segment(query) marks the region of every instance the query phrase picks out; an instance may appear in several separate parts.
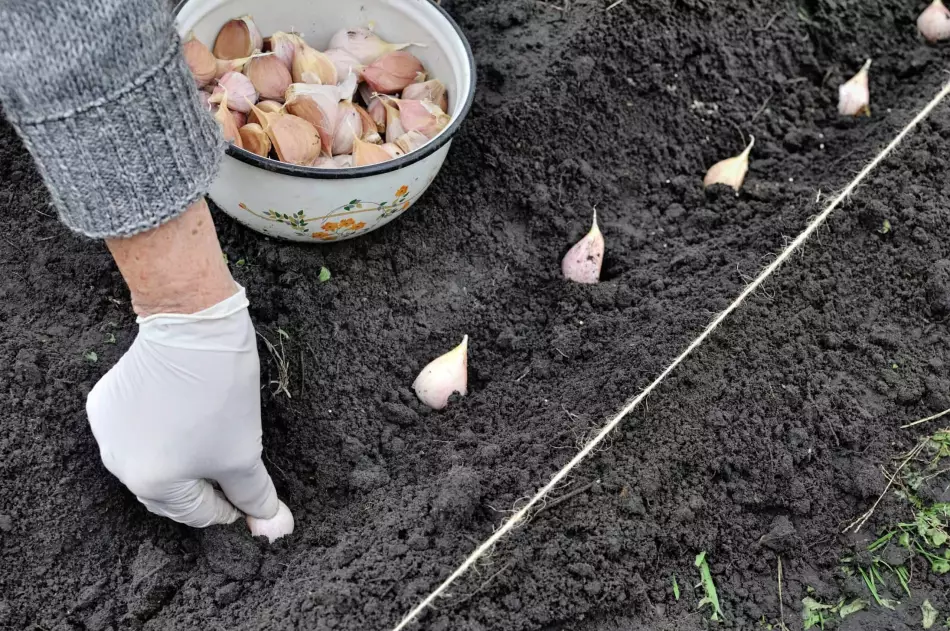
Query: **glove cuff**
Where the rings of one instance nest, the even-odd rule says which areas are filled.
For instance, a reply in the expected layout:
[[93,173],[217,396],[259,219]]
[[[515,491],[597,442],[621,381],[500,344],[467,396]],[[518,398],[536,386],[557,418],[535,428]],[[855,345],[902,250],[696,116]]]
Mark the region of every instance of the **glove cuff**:
[[236,283],[237,293],[205,310],[192,314],[156,314],[136,320],[139,325],[139,338],[153,344],[195,350],[233,352],[244,352],[252,348],[256,349],[253,327],[247,314],[249,303],[244,288]]

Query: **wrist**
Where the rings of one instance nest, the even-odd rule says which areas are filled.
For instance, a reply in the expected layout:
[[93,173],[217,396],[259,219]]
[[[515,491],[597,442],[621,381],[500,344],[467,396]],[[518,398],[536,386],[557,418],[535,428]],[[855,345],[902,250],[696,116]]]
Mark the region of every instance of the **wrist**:
[[145,317],[161,313],[191,314],[208,308],[235,294],[239,290],[224,261],[207,203],[201,199],[176,218],[152,230],[127,238],[106,240],[106,244],[113,256],[130,290],[133,309],[138,316]]

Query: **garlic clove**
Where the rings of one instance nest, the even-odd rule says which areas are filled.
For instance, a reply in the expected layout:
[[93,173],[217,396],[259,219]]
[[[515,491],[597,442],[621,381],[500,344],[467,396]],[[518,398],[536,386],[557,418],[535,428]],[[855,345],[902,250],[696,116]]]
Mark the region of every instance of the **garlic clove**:
[[361,139],[367,142],[377,144],[382,143],[382,139],[379,134],[375,121],[364,108],[357,104],[353,104],[354,108],[360,116],[362,132]]
[[245,66],[254,56],[249,56],[232,60],[224,60],[218,59],[216,62],[216,71],[215,78],[219,79],[229,72],[242,72]]
[[379,145],[365,142],[358,138],[354,138],[353,145],[353,152],[352,154],[354,166],[364,166],[387,161],[393,158],[391,154],[385,150]]
[[251,123],[240,127],[239,132],[242,142],[243,148],[259,156],[265,157],[269,154],[271,147],[271,140],[261,126],[255,123]]
[[396,139],[403,135],[406,131],[401,121],[401,113],[395,104],[396,100],[389,97],[381,98],[386,113],[385,136],[386,142],[395,143]]
[[235,126],[239,129],[247,124],[247,115],[241,112],[233,110],[229,110],[232,117],[235,123]]
[[941,41],[950,37],[950,11],[941,0],[934,0],[920,15],[917,20],[917,25],[918,29],[925,39],[930,42],[934,42]]
[[245,66],[244,73],[250,80],[261,99],[276,100],[282,99],[287,89],[292,82],[291,74],[280,58],[273,53],[254,56]]
[[445,113],[448,109],[447,90],[445,85],[437,79],[417,83],[410,83],[403,91],[400,98],[404,100],[408,100],[429,101],[435,104]]
[[209,100],[210,98],[210,93],[205,91],[199,91],[198,96],[202,109],[208,111],[212,111],[213,107]]
[[354,166],[354,160],[352,155],[345,155],[339,155],[332,158],[339,168],[346,168]]
[[449,124],[451,117],[444,113],[436,104],[429,101],[422,101],[401,99],[397,101],[404,130],[409,131],[418,131],[428,138],[433,138]]
[[597,223],[596,209],[594,208],[592,226],[589,232],[569,250],[562,260],[562,272],[565,278],[574,282],[586,284],[595,284],[599,282],[600,275],[605,249],[604,239]]
[[872,60],[868,59],[857,74],[839,87],[839,114],[848,116],[871,115],[869,103],[869,82],[868,73]]
[[241,73],[232,71],[227,73],[218,80],[218,84],[213,90],[210,102],[217,103],[225,93],[229,96],[231,109],[246,113],[250,111],[250,104],[256,103],[258,99],[258,94],[253,84],[249,78]]
[[308,121],[317,129],[321,139],[323,151],[326,155],[332,155],[333,134],[338,116],[339,104],[339,91],[336,85],[315,85],[299,83],[293,83],[288,89],[285,95],[285,106],[287,111]]
[[403,51],[396,51],[387,53],[363,69],[362,78],[372,90],[382,94],[396,94],[415,81],[419,73],[424,73],[424,69],[420,61],[413,54]]
[[394,44],[387,42],[375,34],[371,29],[361,27],[353,29],[342,29],[333,35],[329,44],[329,49],[341,49],[351,53],[362,65],[369,65],[385,54],[393,51],[397,51],[412,45],[408,43],[400,44]]
[[398,138],[395,142],[396,145],[402,149],[406,154],[420,148],[429,142],[429,138],[417,131],[408,131]]
[[265,121],[258,117],[258,111],[269,114],[282,112],[283,108],[282,104],[276,101],[270,100],[264,100],[258,102],[254,108],[248,113],[247,122],[259,124],[263,127]]
[[246,15],[239,18],[228,21],[218,33],[213,49],[213,55],[219,59],[227,60],[236,59],[249,56],[263,47],[263,39],[257,27],[250,16]]
[[281,31],[273,33],[270,39],[270,49],[281,61],[289,71],[291,71],[296,49],[303,41],[298,35]]
[[321,52],[311,47],[301,39],[296,48],[291,70],[294,83],[303,83],[329,85],[336,85],[338,79],[336,67],[332,60]]
[[749,156],[755,142],[755,137],[750,135],[750,142],[741,154],[721,161],[715,164],[708,170],[704,179],[704,188],[717,184],[723,184],[732,187],[738,195],[749,167]]
[[367,111],[376,123],[378,132],[384,132],[386,124],[386,111],[381,99],[368,85],[360,83],[358,90],[361,98],[366,105]]
[[389,154],[391,158],[396,158],[406,154],[406,153],[397,143],[385,143],[381,145],[381,148]]
[[336,158],[320,155],[309,165],[313,167],[329,169],[338,169],[343,167],[334,159]]
[[345,77],[351,73],[359,77],[362,71],[366,67],[356,57],[346,50],[336,48],[332,48],[325,51],[324,55],[334,64],[338,77]]
[[251,534],[256,537],[263,536],[267,538],[269,543],[273,543],[278,539],[293,533],[295,525],[292,513],[283,501],[279,501],[279,506],[277,514],[272,519],[261,519],[250,516],[246,516],[246,521]]
[[363,133],[362,126],[362,120],[359,113],[355,108],[351,101],[342,101],[338,107],[337,119],[334,127],[331,151],[332,155],[348,154],[352,153],[354,138],[361,138]]
[[463,398],[467,393],[467,359],[468,337],[467,334],[458,346],[447,353],[437,358],[424,367],[413,383],[413,388],[418,398],[428,407],[439,410],[447,407],[449,398],[457,391]]
[[267,115],[268,121],[264,129],[271,141],[272,145],[280,160],[287,163],[299,165],[307,165],[320,155],[322,145],[320,136],[316,128],[309,122],[295,115],[283,113]]
[[183,45],[183,55],[185,60],[195,79],[196,83],[199,88],[203,88],[216,78],[218,61],[207,47],[199,40],[192,35]]
[[359,79],[355,73],[350,72],[350,73],[344,77],[337,87],[338,87],[339,100],[348,100],[352,101],[356,94],[359,83]]
[[218,103],[218,107],[214,117],[221,129],[222,135],[227,142],[231,142],[236,146],[243,148],[243,146],[239,131],[232,113],[228,108],[229,101],[227,92],[223,92]]

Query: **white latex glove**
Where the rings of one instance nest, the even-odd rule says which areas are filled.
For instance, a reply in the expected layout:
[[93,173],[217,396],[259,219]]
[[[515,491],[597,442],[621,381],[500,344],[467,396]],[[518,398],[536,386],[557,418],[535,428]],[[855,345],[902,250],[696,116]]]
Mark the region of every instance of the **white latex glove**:
[[[270,519],[278,513],[279,501],[273,484],[261,459],[262,439],[260,408],[259,360],[254,329],[247,310],[248,302],[243,287],[237,294],[210,308],[192,315],[157,315],[138,319],[139,333],[128,352],[94,387],[87,399],[87,414],[105,466],[135,494],[149,511],[193,527],[230,523],[240,516],[239,510],[255,518]],[[224,495],[214,489],[210,481],[217,481]]]

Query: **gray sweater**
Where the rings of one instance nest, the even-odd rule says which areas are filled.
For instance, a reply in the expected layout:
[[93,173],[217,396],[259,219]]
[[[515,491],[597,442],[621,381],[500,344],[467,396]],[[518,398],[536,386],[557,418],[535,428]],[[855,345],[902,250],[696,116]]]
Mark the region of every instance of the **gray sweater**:
[[165,0],[0,0],[0,104],[36,161],[62,221],[73,230],[94,238],[128,236],[154,227],[174,217],[207,192],[223,154],[224,144],[213,118],[201,109],[193,79],[181,56],[181,45]]

